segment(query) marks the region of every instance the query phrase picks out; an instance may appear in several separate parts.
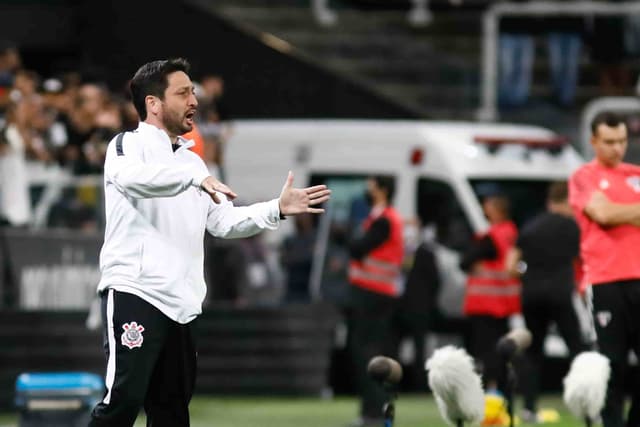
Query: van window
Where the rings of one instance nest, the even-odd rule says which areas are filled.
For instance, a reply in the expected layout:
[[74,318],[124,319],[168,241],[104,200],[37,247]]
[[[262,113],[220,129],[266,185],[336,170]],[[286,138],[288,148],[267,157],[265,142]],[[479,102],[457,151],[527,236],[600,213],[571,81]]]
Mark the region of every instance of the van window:
[[436,226],[437,233],[436,237],[439,243],[455,250],[463,250],[471,239],[472,235],[472,228],[451,186],[443,181],[429,178],[419,178],[417,188],[417,214],[423,225],[432,224]]
[[366,181],[369,176],[361,175],[342,175],[338,176],[328,175],[312,175],[310,185],[316,185],[325,184],[332,190],[331,199],[331,210],[329,213],[332,223],[346,226],[350,223],[358,223],[368,215],[369,209],[364,200],[364,196],[366,189]]
[[326,253],[323,261],[320,285],[320,292],[322,300],[335,302],[340,305],[348,304],[348,276],[349,256],[348,243],[360,230],[360,225],[369,213],[369,207],[364,198],[367,176],[363,175],[312,175],[310,185],[326,184],[332,190],[331,201],[326,213],[318,218],[319,224],[318,242],[326,241]]
[[472,179],[470,182],[479,203],[483,197],[489,193],[499,192],[505,194],[510,201],[512,218],[519,228],[526,222],[545,209],[547,189],[551,181],[545,180],[513,180],[491,179]]

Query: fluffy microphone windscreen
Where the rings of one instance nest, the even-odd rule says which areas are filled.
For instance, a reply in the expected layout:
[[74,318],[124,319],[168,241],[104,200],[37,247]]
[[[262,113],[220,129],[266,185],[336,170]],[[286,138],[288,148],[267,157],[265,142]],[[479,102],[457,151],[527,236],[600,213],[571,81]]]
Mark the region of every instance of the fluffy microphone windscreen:
[[485,400],[480,377],[474,370],[473,359],[462,349],[451,346],[445,346],[435,351],[431,358],[426,363],[425,367],[428,372],[428,383],[434,394],[437,405],[442,416],[449,425],[455,426],[460,423],[479,424],[484,417],[485,405]]
[[383,356],[375,356],[370,361],[367,368],[367,372],[371,378],[377,381],[393,384],[399,383],[402,378],[402,367],[398,362],[391,358]]
[[611,371],[608,358],[594,351],[590,351],[581,353],[575,357],[571,364],[569,371],[563,382],[564,387],[563,396],[563,400],[572,413],[580,419],[584,419],[588,417],[592,420],[596,419],[604,405],[607,392],[607,386]]

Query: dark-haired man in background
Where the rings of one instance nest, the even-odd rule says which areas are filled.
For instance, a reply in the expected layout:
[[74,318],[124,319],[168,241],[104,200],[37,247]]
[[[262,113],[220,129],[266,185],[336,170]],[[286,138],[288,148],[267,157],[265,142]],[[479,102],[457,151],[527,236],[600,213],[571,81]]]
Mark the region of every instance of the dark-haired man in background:
[[319,213],[324,210],[312,207],[328,200],[330,191],[323,185],[298,190],[292,187],[293,175],[289,173],[279,198],[245,207],[234,207],[230,200],[236,196],[232,190],[211,176],[202,159],[188,149],[194,143],[179,137],[192,129],[197,105],[193,84],[188,76],[189,65],[183,58],[148,62],[136,72],[130,84],[133,102],[141,120],[136,130],[118,135],[110,143],[107,151],[104,176],[106,220],[105,239],[100,258],[101,279],[98,288],[102,301],[105,349],[107,361],[105,398],[93,409],[90,427],[127,427],[133,425],[141,407],[145,409],[149,425],[160,427],[189,427],[188,407],[195,383],[196,353],[193,322],[200,313],[206,290],[203,272],[203,241],[205,229],[215,237],[230,238],[247,237],[265,229],[276,229],[282,216],[304,213]]
[[[602,417],[604,427],[621,427],[625,424],[623,415],[626,371],[629,351],[633,350],[640,357],[640,258],[636,255],[640,244],[640,167],[622,162],[627,148],[628,138],[626,123],[618,115],[608,112],[597,114],[591,124],[592,135],[590,140],[596,158],[575,171],[569,181],[569,199],[581,232],[581,257],[584,264],[585,281],[591,285],[593,296],[593,315],[599,351],[611,361],[611,372]],[[627,426],[640,426],[640,390],[636,384],[632,389],[632,402],[626,422]]]
[[369,214],[363,224],[362,235],[350,242],[350,258],[349,277],[351,292],[352,314],[350,328],[350,345],[357,390],[361,396],[360,417],[354,425],[359,426],[382,426],[382,411],[386,396],[382,387],[367,376],[367,363],[373,356],[389,353],[392,316],[396,300],[400,295],[401,267],[404,253],[403,234],[403,222],[401,216],[391,205],[395,190],[395,182],[393,177],[385,176],[374,176],[367,180],[367,199],[371,207]]
[[523,226],[516,243],[516,247],[507,255],[507,267],[515,277],[520,277],[522,282],[522,310],[526,325],[532,336],[532,342],[526,353],[528,373],[521,377],[525,399],[522,417],[525,422],[536,421],[538,391],[544,354],[544,344],[551,321],[555,323],[568,349],[571,358],[587,348],[582,338],[579,321],[573,303],[573,297],[576,286],[574,265],[579,255],[579,229],[573,217],[573,212],[568,202],[568,186],[565,181],[553,182],[549,187],[547,197],[547,210],[539,214]]

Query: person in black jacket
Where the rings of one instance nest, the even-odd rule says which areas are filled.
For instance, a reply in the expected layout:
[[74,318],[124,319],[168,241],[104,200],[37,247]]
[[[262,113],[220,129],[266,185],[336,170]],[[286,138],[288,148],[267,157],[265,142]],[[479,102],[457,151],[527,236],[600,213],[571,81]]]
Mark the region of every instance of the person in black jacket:
[[532,342],[526,353],[526,366],[529,372],[522,376],[525,402],[523,418],[533,420],[535,416],[541,366],[544,353],[544,343],[550,323],[555,323],[568,348],[572,358],[587,347],[583,340],[578,319],[572,301],[575,284],[574,263],[579,255],[579,229],[574,219],[568,201],[568,190],[566,182],[555,182],[549,186],[547,202],[547,211],[536,216],[522,228],[515,247],[510,253],[507,260],[507,267],[516,275],[520,275],[522,283],[522,310],[526,325],[532,335]]
[[435,231],[433,226],[426,226],[424,230],[420,241],[413,254],[413,260],[406,276],[404,292],[400,298],[394,314],[394,338],[399,341],[406,336],[413,342],[415,353],[412,364],[405,369],[406,383],[415,390],[426,390],[428,386],[424,372],[424,363],[426,359],[425,339],[427,334],[433,327],[435,321],[442,315],[438,307],[438,298],[441,282],[435,250]]

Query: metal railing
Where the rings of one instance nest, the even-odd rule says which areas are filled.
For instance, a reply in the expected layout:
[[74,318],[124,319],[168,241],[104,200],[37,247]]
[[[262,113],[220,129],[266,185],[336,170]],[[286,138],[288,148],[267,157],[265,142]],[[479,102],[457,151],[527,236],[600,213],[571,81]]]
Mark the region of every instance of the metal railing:
[[35,228],[45,228],[52,208],[56,203],[60,201],[65,189],[72,188],[76,189],[92,187],[96,193],[96,209],[97,215],[96,219],[100,228],[104,227],[104,212],[103,205],[104,201],[103,190],[103,177],[101,174],[89,175],[74,175],[66,169],[55,166],[45,166],[38,164],[28,164],[29,184],[30,188],[40,188],[40,195],[35,201],[33,208],[32,219],[30,225]]
[[631,1],[612,4],[590,1],[537,1],[528,3],[498,3],[490,7],[483,16],[483,31],[481,59],[482,69],[480,92],[481,105],[477,115],[478,120],[489,121],[494,121],[498,119],[497,97],[498,75],[498,52],[499,20],[506,16],[534,17],[549,16],[558,16],[625,15],[640,14],[640,1]]

